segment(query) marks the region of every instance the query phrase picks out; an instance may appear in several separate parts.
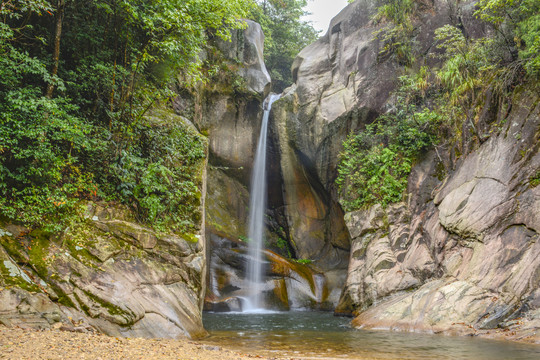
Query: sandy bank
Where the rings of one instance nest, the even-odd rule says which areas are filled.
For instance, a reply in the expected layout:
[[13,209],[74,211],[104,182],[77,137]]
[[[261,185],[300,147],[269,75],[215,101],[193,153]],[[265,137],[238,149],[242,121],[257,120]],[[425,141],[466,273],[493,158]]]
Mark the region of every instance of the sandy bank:
[[173,340],[126,338],[118,338],[97,334],[80,333],[55,330],[38,331],[4,327],[0,325],[0,359],[11,359],[16,360],[29,359],[33,360],[42,359],[82,359],[103,360],[126,359],[132,360],[147,359],[155,359],[166,360],[170,359],[181,360],[232,360],[257,358],[262,359],[269,359],[251,354],[242,354],[219,347],[204,344],[186,339]]

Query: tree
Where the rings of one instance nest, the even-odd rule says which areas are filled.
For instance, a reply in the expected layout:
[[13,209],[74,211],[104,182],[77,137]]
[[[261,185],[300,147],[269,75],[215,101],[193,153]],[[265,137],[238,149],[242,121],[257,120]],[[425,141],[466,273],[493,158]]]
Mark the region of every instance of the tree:
[[540,1],[536,0],[481,0],[478,2],[476,15],[480,18],[490,23],[495,29],[499,37],[503,40],[506,47],[512,55],[512,61],[521,60],[523,65],[530,75],[536,76],[540,76]]
[[[55,24],[54,41],[53,60],[53,64],[51,74],[53,77],[57,76],[60,56],[60,46],[62,30],[62,25],[64,14],[64,9],[66,4],[65,0],[57,0],[57,4],[55,13]],[[54,82],[52,80],[47,87],[46,96],[51,99],[54,89]]]
[[307,14],[304,9],[307,4],[307,0],[264,0],[258,2],[259,6],[252,11],[251,17],[256,21],[260,23],[265,34],[265,62],[271,76],[273,84],[273,90],[280,93],[284,88],[292,84],[292,80],[291,67],[295,57],[303,48],[316,40],[318,36],[318,32],[314,29],[310,23],[302,20],[302,17]]

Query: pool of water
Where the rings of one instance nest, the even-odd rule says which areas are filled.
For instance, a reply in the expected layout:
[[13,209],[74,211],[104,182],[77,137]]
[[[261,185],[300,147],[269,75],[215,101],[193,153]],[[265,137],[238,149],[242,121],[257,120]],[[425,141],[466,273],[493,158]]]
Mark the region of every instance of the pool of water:
[[204,324],[210,335],[204,342],[222,346],[246,353],[254,353],[271,357],[283,357],[307,359],[484,359],[488,360],[501,359],[540,359],[540,346],[467,337],[389,332],[390,331],[372,331],[353,329],[349,324],[351,319],[334,317],[332,313],[310,312],[277,312],[273,313],[203,313]]

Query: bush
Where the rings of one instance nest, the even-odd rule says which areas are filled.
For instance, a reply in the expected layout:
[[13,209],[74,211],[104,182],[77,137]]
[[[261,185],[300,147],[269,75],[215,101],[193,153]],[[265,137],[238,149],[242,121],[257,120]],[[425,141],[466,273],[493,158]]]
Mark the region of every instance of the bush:
[[418,111],[414,103],[417,99],[415,92],[424,91],[422,77],[411,77],[405,76],[400,78],[402,85],[396,95],[397,103],[395,111],[379,117],[371,124],[367,125],[365,130],[355,134],[351,133],[345,142],[338,167],[338,176],[336,182],[340,192],[340,201],[345,211],[353,211],[376,204],[381,204],[384,208],[389,204],[398,202],[402,200],[407,186],[407,178],[416,159],[421,153],[437,142],[437,128],[442,121],[440,115],[426,108]]
[[177,231],[186,232],[196,229],[201,217],[199,206],[201,202],[199,189],[203,162],[206,149],[206,139],[202,136],[189,129],[183,124],[170,121],[166,124],[144,124],[135,132],[138,136],[129,148],[124,149],[118,159],[112,166],[110,181],[116,185],[115,193],[122,202],[131,203],[136,211],[140,221],[147,222],[159,230],[170,228]]

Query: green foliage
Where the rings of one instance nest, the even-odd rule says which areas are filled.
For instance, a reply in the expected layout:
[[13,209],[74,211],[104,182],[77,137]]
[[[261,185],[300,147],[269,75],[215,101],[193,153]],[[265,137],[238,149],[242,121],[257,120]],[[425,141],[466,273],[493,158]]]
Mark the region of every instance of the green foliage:
[[307,22],[300,19],[307,13],[304,9],[307,4],[307,0],[258,0],[258,7],[254,8],[251,14],[251,18],[261,24],[265,37],[265,63],[271,76],[273,84],[273,91],[280,92],[293,82],[291,71],[291,67],[294,59],[301,49],[315,41],[318,36],[318,32]]
[[437,142],[436,132],[442,120],[439,114],[426,108],[419,109],[413,104],[425,89],[420,71],[420,76],[404,76],[400,78],[402,86],[396,94],[397,102],[395,111],[381,116],[371,124],[367,125],[365,130],[355,134],[351,133],[344,143],[344,148],[341,154],[336,182],[340,191],[340,202],[346,211],[358,210],[378,203],[385,207],[389,204],[402,201],[407,185],[407,177],[416,158],[424,151]]
[[448,91],[450,100],[454,104],[470,105],[464,103],[475,98],[475,93],[488,79],[492,75],[495,68],[493,58],[490,52],[493,45],[493,40],[487,39],[467,40],[459,29],[450,25],[445,25],[435,31],[438,47],[445,50],[444,62],[440,70],[437,71],[437,76],[440,82]]
[[140,220],[150,222],[156,229],[161,230],[168,228],[183,232],[194,230],[193,226],[200,220],[200,194],[198,189],[201,184],[195,181],[200,178],[201,160],[205,158],[206,139],[187,129],[183,124],[175,123],[170,123],[165,125],[149,124],[144,124],[134,132],[138,137],[134,141],[132,146],[122,151],[118,159],[112,166],[112,172],[110,176],[111,183],[117,184],[114,193],[118,194],[121,200],[126,203],[133,203]]
[[532,176],[529,182],[531,187],[535,187],[539,185],[540,185],[540,170],[538,171],[537,171],[535,175]]
[[[237,59],[228,59],[214,44],[207,44],[205,51],[206,55],[206,58],[203,64],[203,70],[208,81],[204,82],[204,89],[210,92],[217,92],[221,94],[237,94],[248,95],[249,93],[248,87],[245,78],[238,74],[242,63]],[[194,91],[201,91],[198,89]]]
[[297,259],[294,261],[300,264],[307,265],[308,265],[312,263],[313,261],[310,259]]
[[[190,82],[205,80],[199,55],[207,40],[208,33],[228,40],[229,30],[246,26],[239,18],[246,17],[253,4],[252,0],[112,0],[89,0],[56,2],[43,0],[10,0],[0,4],[0,215],[53,232],[63,229],[76,219],[80,199],[115,200],[131,205],[140,219],[160,229],[167,227],[180,231],[191,230],[198,220],[199,193],[197,189],[198,168],[204,155],[205,140],[193,134],[180,124],[161,125],[148,123],[144,114],[158,103],[166,104],[175,94],[170,90],[175,81]],[[57,39],[60,45],[60,59],[57,73],[53,71],[53,51]],[[56,33],[56,13],[62,13],[62,33]],[[54,84],[53,97],[46,92],[49,84]]]
[[[56,231],[65,226],[63,218],[68,217],[75,210],[76,198],[84,196],[94,189],[93,175],[82,168],[79,159],[84,154],[92,153],[99,142],[89,136],[92,129],[84,120],[76,116],[78,107],[65,98],[48,99],[43,94],[42,88],[32,84],[30,80],[43,84],[50,80],[49,75],[43,63],[5,42],[1,42],[0,47],[4,55],[0,59],[0,152],[0,214],[30,224],[44,226],[51,231]],[[58,82],[59,88],[63,88],[63,84]]]
[[412,21],[413,16],[416,9],[416,4],[415,0],[379,0],[377,11],[374,17],[374,21],[386,23],[386,26],[376,33],[376,37],[380,40],[382,45],[379,54],[380,59],[394,57],[400,64],[409,65],[414,61],[413,54],[413,48],[414,44],[412,35],[414,29]]
[[[407,185],[407,179],[412,165],[421,153],[434,146],[442,146],[453,149],[457,157],[472,144],[485,141],[491,132],[480,133],[478,122],[488,91],[500,99],[506,98],[518,84],[536,81],[540,73],[540,37],[540,3],[536,0],[482,0],[477,3],[476,15],[491,24],[495,31],[487,38],[469,38],[459,26],[446,25],[436,30],[435,35],[436,46],[444,52],[438,56],[439,65],[418,67],[411,75],[400,77],[400,89],[395,93],[396,105],[391,112],[382,116],[359,133],[351,134],[345,142],[336,182],[339,187],[342,206],[348,211],[359,209],[378,203],[384,206],[402,199]],[[382,0],[374,20],[388,22],[378,35],[383,44],[383,49],[378,56],[395,57],[398,62],[414,69],[413,44],[412,21],[420,4],[412,0],[389,1]],[[532,187],[538,182],[534,176],[530,182]]]
[[287,240],[279,236],[276,242],[276,246],[281,250],[286,253],[286,255],[289,259],[292,258],[292,254],[291,251],[290,246]]
[[479,0],[477,7],[476,15],[480,18],[492,24],[504,41],[505,46],[511,48],[512,55],[518,54],[519,58],[523,63],[524,67],[530,75],[538,78],[540,75],[540,2],[537,0]]

